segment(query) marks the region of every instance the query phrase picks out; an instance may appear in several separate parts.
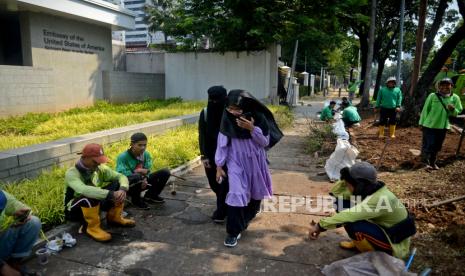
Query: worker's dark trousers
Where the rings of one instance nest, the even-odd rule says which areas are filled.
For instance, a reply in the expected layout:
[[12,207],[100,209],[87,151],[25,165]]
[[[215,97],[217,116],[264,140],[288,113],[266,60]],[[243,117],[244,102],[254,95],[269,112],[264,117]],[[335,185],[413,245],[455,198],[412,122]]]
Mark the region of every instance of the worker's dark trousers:
[[[352,223],[348,223],[344,225],[344,227],[350,238],[354,240],[360,241],[364,239],[367,239],[373,247],[377,250],[392,254],[392,249],[390,244],[385,234],[379,225],[363,220],[361,221],[357,221]],[[337,213],[349,208],[352,206],[350,200],[344,200],[338,201],[336,197],[336,203],[335,208]]]
[[[212,164],[211,168],[205,168],[205,172],[210,186],[213,191],[216,195],[217,199],[216,203],[217,207],[213,216],[213,219],[224,219],[227,215],[227,206],[225,202],[227,194],[229,190],[229,183],[227,177],[225,177],[220,185],[216,180],[216,168],[215,164]],[[227,174],[227,168],[223,167],[224,170]],[[209,160],[214,160],[213,158]]]
[[[168,169],[162,169],[152,173],[150,173],[147,178],[147,183],[150,184],[147,188],[147,191],[144,198],[155,198],[160,195],[160,194],[166,185],[171,175],[170,170]],[[133,202],[140,200],[141,196],[140,195],[142,191],[142,184],[141,177],[135,178],[128,177],[130,186],[128,193],[131,197]]]
[[351,239],[358,241],[365,239],[370,242],[371,245],[377,250],[385,252],[392,255],[392,248],[386,235],[381,228],[381,227],[376,224],[370,222],[365,220],[361,220],[363,221],[358,221],[350,223],[345,224],[344,227],[347,233]]
[[396,125],[396,109],[394,108],[385,108],[381,107],[380,112],[380,118],[379,125],[383,126],[392,125]]
[[251,199],[248,205],[249,206],[241,207],[228,206],[228,215],[226,227],[227,232],[229,235],[236,236],[246,229],[253,218],[255,218],[256,214],[259,212],[261,204],[261,200],[257,200]]
[[422,151],[422,161],[427,164],[434,165],[436,161],[438,153],[441,149],[447,133],[447,129],[436,129],[423,127]]
[[348,128],[359,122],[360,121],[349,121],[348,119],[342,118],[343,122],[344,122],[344,126],[347,128]]

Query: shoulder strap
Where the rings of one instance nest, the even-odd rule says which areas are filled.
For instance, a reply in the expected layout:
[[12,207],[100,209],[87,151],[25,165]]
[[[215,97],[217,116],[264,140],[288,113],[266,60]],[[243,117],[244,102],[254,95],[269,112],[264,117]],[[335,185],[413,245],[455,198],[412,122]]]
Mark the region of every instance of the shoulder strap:
[[449,112],[442,99],[440,95],[438,94],[440,93],[435,93],[435,94],[438,98],[442,105],[445,111],[447,116],[445,117],[447,117],[446,120],[444,127],[445,129],[447,124],[447,123],[449,119]]
[[449,114],[448,110],[443,101],[440,95],[438,94],[440,93],[435,93],[435,94],[438,98],[446,112],[446,114]]

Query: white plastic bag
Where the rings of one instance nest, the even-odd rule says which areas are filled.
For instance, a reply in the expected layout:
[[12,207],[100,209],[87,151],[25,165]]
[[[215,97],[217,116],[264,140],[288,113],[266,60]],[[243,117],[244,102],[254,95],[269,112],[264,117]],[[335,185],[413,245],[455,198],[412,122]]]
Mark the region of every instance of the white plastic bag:
[[342,117],[338,111],[333,118],[337,121],[335,121],[332,126],[333,128],[332,130],[335,135],[336,135],[338,139],[349,140],[349,135],[347,131],[345,130],[345,126],[343,120],[341,119]]
[[342,260],[336,261],[324,267],[322,271],[324,275],[353,276],[374,276],[378,275],[387,276],[411,276],[416,274],[403,271],[405,268],[404,262],[383,252],[377,251],[373,251],[356,255]]
[[351,167],[355,162],[357,155],[358,157],[359,151],[355,147],[351,145],[349,141],[342,139],[337,139],[337,145],[334,152],[331,154],[330,158],[326,161],[325,168],[326,173],[332,181],[340,179],[340,170],[345,167]]

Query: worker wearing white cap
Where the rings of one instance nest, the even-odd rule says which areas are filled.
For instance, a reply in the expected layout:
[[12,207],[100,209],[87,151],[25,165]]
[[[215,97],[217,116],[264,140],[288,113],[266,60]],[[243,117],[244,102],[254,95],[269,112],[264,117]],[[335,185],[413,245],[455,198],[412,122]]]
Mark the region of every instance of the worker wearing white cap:
[[385,128],[389,123],[389,134],[391,138],[395,138],[396,120],[396,114],[401,111],[402,97],[402,93],[400,89],[396,85],[396,81],[395,77],[389,77],[386,82],[386,86],[381,89],[378,94],[376,102],[375,112],[380,109],[379,133],[379,137],[384,138],[384,132]]

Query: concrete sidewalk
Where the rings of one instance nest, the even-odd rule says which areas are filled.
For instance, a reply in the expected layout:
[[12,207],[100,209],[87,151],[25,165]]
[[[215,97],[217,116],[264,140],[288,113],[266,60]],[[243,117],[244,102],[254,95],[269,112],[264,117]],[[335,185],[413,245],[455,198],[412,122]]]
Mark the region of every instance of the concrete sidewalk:
[[[311,219],[318,221],[322,214],[310,214],[304,207],[291,212],[272,213],[263,212],[253,221],[235,248],[226,248],[223,243],[226,234],[225,226],[212,223],[210,217],[215,208],[215,195],[209,188],[203,169],[200,166],[186,176],[187,182],[176,182],[177,192],[176,196],[171,195],[169,186],[164,193],[167,202],[162,205],[153,205],[149,211],[141,211],[128,207],[127,212],[137,221],[137,226],[131,229],[117,228],[107,228],[113,235],[113,241],[104,244],[96,242],[82,234],[72,233],[78,240],[77,246],[71,249],[65,249],[57,255],[51,257],[49,263],[44,266],[36,265],[36,259],[31,259],[27,265],[32,269],[41,271],[46,275],[201,275],[220,274],[243,275],[261,274],[274,275],[318,275],[323,266],[336,260],[351,256],[353,253],[338,248],[338,242],[346,238],[342,230],[324,232],[317,241],[307,241],[307,228]],[[317,176],[318,172],[323,170],[317,168],[324,160],[316,159],[305,153],[306,117],[313,116],[321,107],[312,102],[312,106],[296,107],[296,122],[279,144],[269,152],[275,195],[295,196],[299,198],[327,194],[330,185],[325,176]]]

